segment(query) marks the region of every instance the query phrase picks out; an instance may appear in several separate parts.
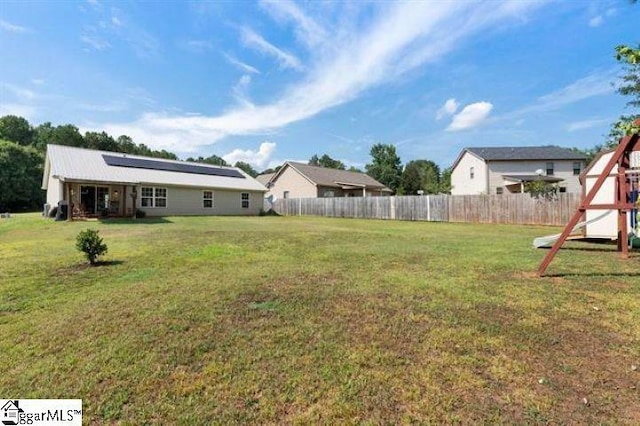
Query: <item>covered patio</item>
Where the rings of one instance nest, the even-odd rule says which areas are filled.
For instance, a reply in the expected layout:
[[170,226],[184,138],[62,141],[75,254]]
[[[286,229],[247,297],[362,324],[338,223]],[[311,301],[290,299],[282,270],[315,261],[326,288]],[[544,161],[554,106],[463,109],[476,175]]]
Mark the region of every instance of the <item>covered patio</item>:
[[508,192],[513,193],[525,193],[526,185],[532,182],[538,181],[542,181],[551,184],[557,184],[563,181],[563,179],[556,177],[552,176],[540,175],[535,174],[533,175],[503,175],[504,182],[504,186]]

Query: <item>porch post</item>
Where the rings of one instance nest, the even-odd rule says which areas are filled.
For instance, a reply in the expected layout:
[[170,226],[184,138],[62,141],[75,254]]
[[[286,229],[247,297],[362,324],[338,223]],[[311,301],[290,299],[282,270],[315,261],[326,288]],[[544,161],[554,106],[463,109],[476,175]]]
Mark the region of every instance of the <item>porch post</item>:
[[72,221],[73,211],[73,202],[71,192],[72,192],[71,188],[71,184],[69,182],[65,182],[66,188],[67,208],[67,212],[68,214],[67,219],[68,221]]
[[135,219],[136,217],[136,211],[137,191],[137,186],[133,186],[132,193],[130,194],[132,199],[133,206],[132,207],[132,218]]

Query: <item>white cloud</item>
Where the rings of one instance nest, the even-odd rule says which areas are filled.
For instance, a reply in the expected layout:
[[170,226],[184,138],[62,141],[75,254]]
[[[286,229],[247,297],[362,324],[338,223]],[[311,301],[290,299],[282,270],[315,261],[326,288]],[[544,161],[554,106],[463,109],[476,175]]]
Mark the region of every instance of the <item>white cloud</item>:
[[96,50],[101,51],[106,49],[111,48],[111,44],[107,41],[97,36],[82,35],[80,38],[81,41]]
[[590,120],[585,120],[573,122],[568,124],[567,129],[570,132],[572,132],[591,128],[607,124],[613,121],[608,119],[588,119]]
[[7,83],[0,84],[0,89],[6,90],[10,92],[20,101],[31,101],[35,99],[37,95],[34,91],[22,87]]
[[260,71],[254,67],[240,61],[234,57],[228,54],[224,54],[225,57],[229,63],[235,66],[241,70],[242,71],[247,73],[260,74]]
[[449,98],[445,103],[436,113],[436,120],[439,120],[447,116],[454,114],[457,110],[459,105],[455,99],[456,98]]
[[276,58],[282,68],[289,68],[297,70],[302,70],[303,67],[299,59],[294,55],[280,49],[267,41],[261,36],[249,28],[243,27],[241,30],[242,41],[246,46],[251,47],[265,54],[270,55]]
[[45,80],[43,79],[35,78],[31,80],[32,84],[37,85],[43,85],[45,84]]
[[18,34],[21,33],[27,33],[31,31],[27,28],[23,26],[17,25],[4,20],[0,19],[0,29],[4,30],[4,31]]
[[202,53],[206,51],[211,51],[214,47],[212,42],[207,40],[189,40],[185,43],[184,47],[188,50],[192,52],[198,53]]
[[23,117],[31,121],[35,115],[37,111],[35,107],[31,105],[22,104],[18,103],[10,103],[2,102],[0,105],[0,116],[10,115],[14,115],[18,116]]
[[486,120],[493,108],[493,104],[483,101],[482,102],[478,102],[465,106],[459,113],[454,116],[450,125],[448,126],[447,131],[458,131],[470,129],[479,125]]
[[534,113],[554,111],[589,98],[608,94],[616,90],[616,85],[611,83],[617,79],[618,70],[614,69],[609,70],[594,72],[571,83],[561,88],[539,97],[531,104],[521,108],[494,118],[493,120],[514,120],[527,114]]
[[231,164],[234,164],[238,161],[245,162],[259,168],[264,168],[269,162],[271,156],[275,150],[276,146],[276,143],[270,142],[262,142],[257,152],[252,150],[246,150],[236,149],[222,157],[225,161]]
[[113,25],[118,26],[118,27],[123,25],[121,20],[116,16],[112,16],[111,21]]
[[248,89],[250,84],[252,80],[250,74],[243,74],[240,78],[232,90],[235,98],[242,104],[249,106],[253,105],[248,98]]
[[538,98],[539,104],[538,108],[547,109],[554,109],[592,97],[611,93],[617,89],[611,84],[617,75],[617,70],[612,69],[604,72],[596,72],[579,79],[560,89]]
[[296,37],[308,46],[316,46],[321,44],[327,39],[327,31],[313,19],[306,14],[293,2],[289,0],[262,0],[259,4],[278,20],[287,21],[292,21],[295,25]]
[[603,15],[597,15],[589,20],[589,26],[592,27],[597,27],[601,26],[604,20],[605,19],[601,16]]
[[117,102],[95,104],[87,103],[79,103],[75,105],[79,108],[83,110],[95,112],[119,112],[123,111],[127,109],[127,105],[123,102],[115,101]]
[[[309,63],[298,79],[279,89],[269,102],[261,105],[246,104],[234,106],[218,116],[189,116],[185,114],[148,113],[129,123],[102,123],[99,128],[113,129],[112,133],[125,133],[152,147],[191,152],[229,135],[266,134],[295,122],[306,119],[328,109],[353,100],[369,89],[395,80],[404,73],[437,59],[452,50],[465,39],[506,22],[522,22],[523,16],[545,2],[526,2],[512,0],[500,3],[488,2],[387,2],[359,5],[361,3],[335,6],[335,22],[328,29],[322,48],[308,50]],[[245,43],[250,47],[267,51],[293,66],[302,67],[296,57],[278,56],[281,51],[251,30],[245,29],[242,33]],[[350,24],[341,8],[364,8],[362,14],[364,22]]]

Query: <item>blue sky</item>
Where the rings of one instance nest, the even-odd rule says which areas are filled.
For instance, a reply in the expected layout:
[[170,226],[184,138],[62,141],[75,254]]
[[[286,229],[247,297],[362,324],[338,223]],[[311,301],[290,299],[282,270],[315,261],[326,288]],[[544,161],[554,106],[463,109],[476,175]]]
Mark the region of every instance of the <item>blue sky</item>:
[[75,124],[83,131],[103,129],[114,136],[126,134],[151,147],[173,151],[181,157],[217,154],[232,162],[247,161],[260,170],[291,160],[307,160],[314,154],[326,154],[361,168],[369,161],[369,148],[376,142],[395,144],[403,162],[427,158],[447,168],[463,146],[556,145],[587,148],[603,142],[611,122],[628,110],[612,84],[622,72],[613,57],[615,45],[639,42],[640,7],[625,0],[580,1],[390,2],[341,2],[243,1],[207,2],[7,1],[0,2],[0,115],[15,114],[28,118],[33,123]]

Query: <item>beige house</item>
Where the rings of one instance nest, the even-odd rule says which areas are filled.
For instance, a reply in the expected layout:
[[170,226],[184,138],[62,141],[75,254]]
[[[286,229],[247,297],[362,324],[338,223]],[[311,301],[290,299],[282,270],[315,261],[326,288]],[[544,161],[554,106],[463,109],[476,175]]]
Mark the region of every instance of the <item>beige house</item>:
[[560,192],[580,193],[581,189],[579,177],[585,166],[585,156],[571,149],[554,146],[534,146],[532,147],[484,147],[464,148],[453,164],[451,177],[452,195],[495,194],[524,192],[527,183],[540,179],[558,186]]
[[276,173],[269,175],[261,175],[257,177],[257,181],[264,181],[268,189],[267,196],[273,196],[277,198],[314,198],[337,197],[354,197],[390,195],[393,191],[371,177],[363,173],[321,167],[295,162],[286,162]]
[[47,205],[51,208],[62,205],[72,214],[68,217],[131,216],[138,210],[144,211],[147,216],[191,215],[258,215],[263,207],[265,187],[240,169],[236,168],[154,158],[118,153],[55,145],[48,145],[45,161],[42,188],[47,191]]

